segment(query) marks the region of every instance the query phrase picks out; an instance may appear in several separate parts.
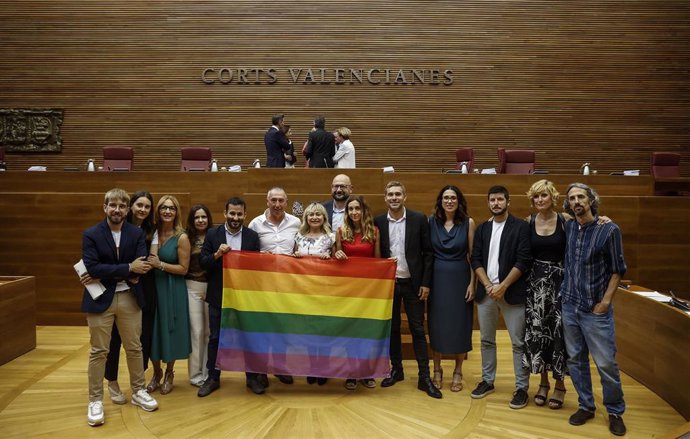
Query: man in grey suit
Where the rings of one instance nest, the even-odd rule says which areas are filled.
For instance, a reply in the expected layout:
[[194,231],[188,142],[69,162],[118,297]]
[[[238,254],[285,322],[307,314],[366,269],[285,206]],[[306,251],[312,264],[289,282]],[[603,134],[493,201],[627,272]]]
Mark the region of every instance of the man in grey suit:
[[512,344],[516,390],[508,406],[514,409],[524,408],[528,403],[529,370],[522,365],[522,357],[524,353],[525,326],[526,274],[531,264],[530,233],[528,223],[509,214],[509,192],[504,186],[494,186],[488,190],[488,205],[493,218],[478,226],[475,234],[471,258],[472,267],[477,275],[478,283],[475,301],[477,305],[481,339],[482,367],[482,380],[472,392],[471,397],[477,399],[483,398],[494,391],[494,383],[496,372],[496,332],[499,310],[503,316]]
[[306,152],[306,157],[309,161],[311,168],[334,168],[332,158],[335,154],[335,138],[333,134],[325,130],[325,118],[319,115],[314,121],[314,130],[310,132]]
[[434,398],[442,398],[442,393],[431,383],[428,360],[428,354],[424,322],[425,303],[429,295],[433,263],[433,256],[427,219],[423,214],[405,209],[406,193],[404,185],[397,181],[390,181],[385,188],[385,201],[388,207],[388,213],[375,217],[375,223],[380,230],[381,256],[396,259],[397,263],[392,315],[392,324],[390,342],[390,355],[392,366],[390,376],[382,381],[381,387],[389,387],[404,379],[402,362],[401,321],[401,306],[404,302],[419,372],[418,377],[418,388]]

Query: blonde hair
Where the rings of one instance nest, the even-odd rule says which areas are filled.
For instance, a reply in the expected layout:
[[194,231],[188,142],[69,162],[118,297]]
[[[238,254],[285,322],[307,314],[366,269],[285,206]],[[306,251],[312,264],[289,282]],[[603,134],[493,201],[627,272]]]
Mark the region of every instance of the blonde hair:
[[351,131],[349,128],[345,127],[340,127],[342,128],[339,128],[335,131],[344,139],[349,139],[350,135],[351,135]]
[[155,216],[155,226],[156,230],[160,233],[160,228],[162,224],[160,213],[161,206],[167,201],[170,200],[173,204],[176,209],[176,213],[175,217],[173,221],[173,234],[176,236],[180,235],[185,232],[181,220],[182,214],[180,204],[176,197],[169,195],[163,195],[159,200],[156,207]]
[[547,193],[551,196],[552,202],[552,210],[556,210],[556,204],[558,200],[560,195],[556,189],[554,184],[550,180],[543,179],[534,183],[527,192],[526,194],[530,202],[530,206],[534,208],[534,196],[543,193]]
[[345,206],[345,218],[340,228],[341,232],[341,238],[348,242],[353,242],[354,238],[354,231],[355,225],[348,215],[348,209],[350,203],[356,201],[360,204],[361,212],[361,225],[362,241],[375,242],[376,236],[375,227],[369,207],[363,197],[358,195],[352,195],[347,199]]
[[308,233],[310,229],[308,222],[308,215],[312,213],[319,213],[324,218],[324,222],[321,227],[323,232],[326,234],[331,234],[331,229],[330,225],[328,221],[328,215],[326,209],[319,203],[310,203],[304,210],[302,217],[302,222],[299,231],[300,234],[304,235]]

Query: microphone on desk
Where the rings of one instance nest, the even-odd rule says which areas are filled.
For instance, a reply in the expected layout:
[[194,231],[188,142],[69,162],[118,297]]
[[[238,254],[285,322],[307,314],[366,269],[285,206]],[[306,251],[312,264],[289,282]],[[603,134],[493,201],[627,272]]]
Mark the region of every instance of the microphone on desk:
[[682,310],[686,311],[690,311],[690,306],[687,302],[680,299],[676,297],[674,293],[670,290],[669,289],[669,293],[672,297],[670,302],[669,303],[673,306]]

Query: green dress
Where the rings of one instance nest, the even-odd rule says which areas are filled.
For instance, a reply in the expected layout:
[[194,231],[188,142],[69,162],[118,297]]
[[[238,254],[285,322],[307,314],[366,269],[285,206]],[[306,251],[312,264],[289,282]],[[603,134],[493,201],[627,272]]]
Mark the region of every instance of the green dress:
[[[167,362],[179,359],[187,359],[191,352],[191,342],[189,324],[188,295],[184,276],[172,274],[156,269],[155,276],[158,304],[155,317],[151,356],[151,360],[160,360]],[[179,236],[174,236],[169,239],[159,248],[158,256],[161,261],[167,264],[178,264],[178,242]]]

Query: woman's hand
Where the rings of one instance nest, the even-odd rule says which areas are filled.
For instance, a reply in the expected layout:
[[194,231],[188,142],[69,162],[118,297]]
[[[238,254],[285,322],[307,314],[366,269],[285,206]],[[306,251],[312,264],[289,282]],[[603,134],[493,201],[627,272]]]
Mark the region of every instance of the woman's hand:
[[293,253],[293,257],[297,258],[301,258],[302,256],[299,251],[296,251]]
[[605,224],[612,222],[612,221],[609,217],[605,216],[599,216],[598,222],[596,222],[600,225]]
[[337,250],[335,253],[335,258],[339,260],[347,260],[348,258],[346,254],[341,250]]
[[162,264],[157,254],[150,254],[148,258],[148,261],[150,265],[154,268],[162,269],[161,268]]
[[321,253],[320,255],[320,259],[330,259],[330,255],[327,253]]
[[471,282],[466,291],[465,298],[466,302],[469,302],[473,300],[475,296],[475,287],[474,287]]

